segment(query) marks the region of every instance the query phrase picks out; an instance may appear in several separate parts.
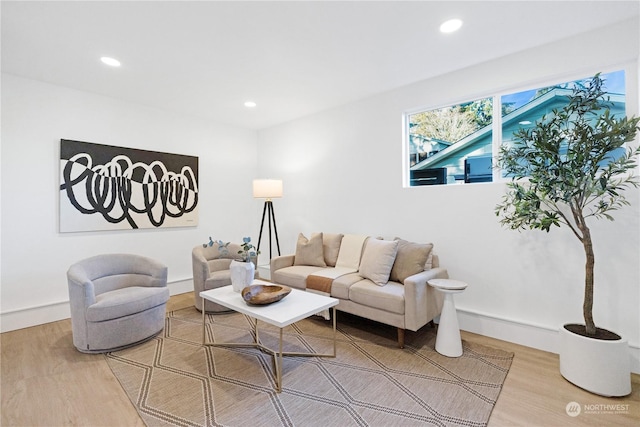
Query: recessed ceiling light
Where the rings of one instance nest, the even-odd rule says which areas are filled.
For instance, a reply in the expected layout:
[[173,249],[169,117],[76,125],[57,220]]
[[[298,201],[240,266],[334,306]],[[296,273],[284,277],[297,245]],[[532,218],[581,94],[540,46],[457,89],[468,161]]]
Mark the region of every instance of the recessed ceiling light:
[[110,57],[100,57],[101,61],[105,64],[114,67],[118,67],[121,65],[120,61]]
[[257,104],[253,101],[247,101],[244,103],[245,107],[252,108],[256,107]]
[[519,124],[522,125],[528,125],[532,124],[532,122],[528,120],[522,120],[524,121],[520,121]]
[[463,24],[462,20],[458,19],[451,19],[441,24],[440,29],[441,32],[446,33],[451,33],[456,31],[461,28],[462,24]]

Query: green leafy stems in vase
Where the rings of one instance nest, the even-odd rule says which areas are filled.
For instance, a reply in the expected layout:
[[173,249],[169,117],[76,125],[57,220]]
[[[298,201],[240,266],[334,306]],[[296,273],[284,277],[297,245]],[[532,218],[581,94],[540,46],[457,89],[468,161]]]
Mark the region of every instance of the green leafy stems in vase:
[[[237,253],[240,257],[243,262],[247,262],[252,260],[254,258],[260,253],[251,242],[251,237],[244,237],[241,245],[241,249]],[[229,251],[228,247],[231,242],[226,242],[226,243],[221,240],[214,240],[209,236],[209,242],[204,244],[203,243],[203,247],[212,246],[217,243],[218,247],[218,250],[221,256],[229,256]]]
[[248,262],[257,257],[260,253],[251,242],[251,237],[244,237],[241,247],[242,248],[238,253],[242,258],[244,262]]

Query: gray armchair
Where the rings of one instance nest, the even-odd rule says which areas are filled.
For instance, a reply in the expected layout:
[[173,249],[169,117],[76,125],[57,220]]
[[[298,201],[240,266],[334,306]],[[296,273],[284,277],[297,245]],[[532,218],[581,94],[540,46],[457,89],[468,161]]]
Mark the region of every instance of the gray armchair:
[[[226,253],[221,253],[218,249],[218,244],[215,243],[211,246],[204,247],[201,245],[194,247],[192,251],[192,260],[194,291],[194,300],[195,306],[198,311],[202,311],[202,298],[199,296],[200,292],[224,286],[231,285],[231,280],[229,268],[230,264],[233,259],[239,259],[238,252],[242,249],[239,244],[230,243]],[[220,312],[229,311],[229,309],[220,305],[209,301],[205,301],[205,312]]]
[[164,329],[167,302],[169,298],[169,290],[167,286],[167,267],[154,260],[133,254],[105,254],[92,257],[78,262],[71,266],[67,273],[70,302],[73,339],[74,346],[80,351],[86,353],[99,353],[112,351],[140,343],[154,336]]

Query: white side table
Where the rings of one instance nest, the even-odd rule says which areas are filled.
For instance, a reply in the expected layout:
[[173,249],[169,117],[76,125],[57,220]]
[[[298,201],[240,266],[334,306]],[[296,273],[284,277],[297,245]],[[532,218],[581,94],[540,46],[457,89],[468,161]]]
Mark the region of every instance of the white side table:
[[433,279],[428,281],[428,284],[444,294],[444,302],[440,318],[440,322],[438,328],[435,348],[438,353],[450,357],[460,357],[463,353],[462,346],[456,310],[454,303],[453,295],[464,291],[468,285],[464,282],[450,279]]

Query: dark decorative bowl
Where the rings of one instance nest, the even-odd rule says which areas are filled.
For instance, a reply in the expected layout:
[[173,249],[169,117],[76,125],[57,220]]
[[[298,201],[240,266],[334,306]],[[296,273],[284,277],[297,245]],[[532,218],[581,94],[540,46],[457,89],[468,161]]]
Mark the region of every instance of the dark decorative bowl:
[[243,298],[248,305],[265,305],[273,303],[280,300],[286,296],[291,292],[291,288],[283,285],[252,285],[244,288],[241,292]]

